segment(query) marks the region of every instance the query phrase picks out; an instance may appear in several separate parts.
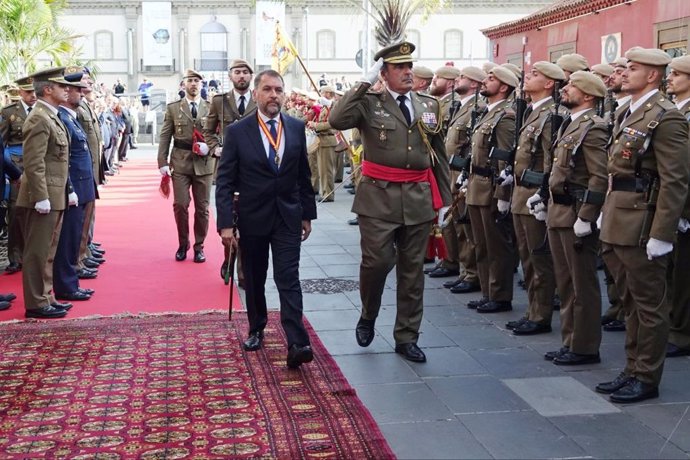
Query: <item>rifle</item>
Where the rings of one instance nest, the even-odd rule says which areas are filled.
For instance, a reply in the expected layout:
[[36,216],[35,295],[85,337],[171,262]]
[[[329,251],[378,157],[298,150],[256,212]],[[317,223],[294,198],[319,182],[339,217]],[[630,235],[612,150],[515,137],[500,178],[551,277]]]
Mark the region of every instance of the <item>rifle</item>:
[[452,155],[450,162],[450,169],[461,172],[465,177],[469,172],[471,149],[471,139],[479,117],[479,109],[478,104],[480,92],[480,87],[477,86],[474,97],[474,106],[471,115],[471,121],[466,127],[466,142],[459,148],[459,152]]
[[[513,145],[509,151],[498,149],[494,146],[489,154],[489,158],[492,159],[503,161],[507,164],[504,169],[507,175],[512,174],[515,155],[518,144],[523,123],[523,119],[527,108],[527,102],[524,96],[524,79],[525,75],[524,66],[524,46],[527,41],[523,39],[523,68],[521,72],[519,92],[514,101],[515,117],[515,128]],[[501,185],[503,181],[498,175],[495,180],[498,185]]]
[[[228,260],[228,265],[226,269],[224,281],[226,285],[230,284],[229,303],[229,321],[232,321],[232,312],[234,292],[234,275],[236,258],[239,246],[234,250],[230,247],[230,256]],[[234,192],[233,199],[232,228],[233,236],[237,236],[238,213],[239,197],[239,192]]]
[[608,102],[609,110],[609,114],[607,126],[608,138],[611,139],[615,126],[616,119],[615,118],[615,114],[617,107],[617,102],[614,97],[611,89],[607,89],[606,101]]
[[648,241],[655,213],[659,190],[658,184],[659,182],[659,177],[654,177],[650,183],[647,190],[647,198],[646,207],[639,240],[639,244],[641,247],[645,247]]

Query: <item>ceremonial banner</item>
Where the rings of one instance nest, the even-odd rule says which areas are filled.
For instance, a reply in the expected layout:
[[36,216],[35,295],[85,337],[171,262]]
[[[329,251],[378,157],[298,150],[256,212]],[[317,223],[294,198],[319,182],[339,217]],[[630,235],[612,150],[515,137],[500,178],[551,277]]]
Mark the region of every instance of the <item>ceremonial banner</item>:
[[144,18],[142,35],[143,61],[143,66],[173,66],[172,42],[171,38],[172,23],[171,2],[142,2],[142,17]]
[[272,65],[273,59],[272,55],[276,32],[276,22],[284,24],[285,12],[285,4],[281,1],[256,0],[256,26],[255,43],[256,57],[255,61],[257,66],[263,65],[268,66]]
[[285,75],[290,65],[294,62],[295,58],[298,54],[294,46],[283,30],[279,22],[277,22],[275,26],[275,39],[272,50],[272,69],[278,71],[281,75]]

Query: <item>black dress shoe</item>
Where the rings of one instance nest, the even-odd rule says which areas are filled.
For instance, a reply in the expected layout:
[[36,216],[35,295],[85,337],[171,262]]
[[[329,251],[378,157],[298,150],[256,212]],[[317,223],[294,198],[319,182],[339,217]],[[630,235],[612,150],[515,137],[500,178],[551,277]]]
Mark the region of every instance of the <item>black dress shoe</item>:
[[595,354],[580,354],[572,352],[567,352],[563,354],[554,358],[553,363],[557,365],[578,365],[593,364],[600,363],[601,361],[599,353]]
[[539,323],[532,321],[528,320],[513,329],[513,335],[534,335],[544,333],[551,333],[552,329],[550,324],[545,324]]
[[354,189],[355,187],[356,186],[352,183],[351,183],[344,185],[343,188],[346,189]]
[[80,288],[82,287],[78,288],[78,291],[85,293],[89,295],[93,295],[95,292],[95,290],[88,288]]
[[92,240],[91,245],[98,247],[101,247],[102,245],[102,243],[94,241],[93,242]]
[[58,301],[51,303],[51,307],[58,309],[60,309],[66,311],[70,310],[73,306],[73,304],[68,302],[56,302]]
[[610,394],[609,398],[612,402],[623,403],[630,403],[637,402],[653,398],[657,398],[659,396],[658,387],[653,385],[644,383],[633,377],[620,389]]
[[301,346],[294,344],[289,348],[286,362],[288,368],[293,369],[299,368],[302,364],[310,362],[313,360],[313,352],[311,346],[307,345],[305,346]]
[[475,309],[482,305],[483,305],[489,302],[489,298],[484,297],[483,298],[470,301],[466,304],[469,309]]
[[544,359],[548,361],[552,361],[556,358],[565,354],[569,352],[569,347],[563,347],[556,351],[554,351],[546,352],[544,355]]
[[11,306],[10,302],[4,301],[0,301],[0,311],[8,310]]
[[517,327],[521,325],[528,320],[526,317],[523,317],[518,320],[512,321],[510,321],[505,324],[506,329],[513,330]]
[[12,293],[7,293],[9,294],[0,294],[0,301],[5,302],[10,302],[16,299],[16,295]]
[[463,279],[452,279],[454,280],[449,280],[444,282],[443,285],[443,287],[449,289],[463,282]]
[[26,318],[53,319],[56,318],[61,318],[67,315],[67,311],[66,310],[54,308],[53,306],[45,306],[37,309],[26,310],[25,315]]
[[477,307],[477,313],[494,313],[508,311],[512,311],[512,303],[509,301],[490,301]]
[[194,250],[194,263],[204,263],[206,260],[203,250]]
[[5,272],[9,274],[17,273],[17,272],[21,271],[22,267],[22,264],[16,262],[12,262],[5,268]]
[[176,261],[183,261],[185,260],[187,255],[186,254],[189,248],[189,244],[185,244],[187,245],[182,245],[180,246],[175,254],[175,257]]
[[368,320],[360,317],[356,327],[356,340],[359,346],[364,347],[368,347],[374,339],[375,333],[375,320]]
[[352,188],[347,190],[349,194],[354,195],[356,194],[356,189]]
[[605,316],[602,316],[601,319],[601,325],[603,326],[610,323],[612,321],[614,321],[614,318],[609,317]]
[[[424,268],[423,272],[425,273],[423,274],[428,274],[440,267],[440,262],[439,264],[435,264],[434,266],[428,268]],[[435,262],[435,259],[431,259],[425,258],[424,260],[424,264],[427,264]]]
[[60,300],[79,301],[85,301],[90,299],[91,295],[86,293],[78,290],[71,293],[57,294],[55,295],[56,299]]
[[93,257],[94,256],[97,258],[103,258],[105,254],[105,250],[101,250],[97,248],[94,247],[89,249]]
[[222,264],[220,268],[220,275],[223,280],[225,280],[228,269],[228,262],[226,259]]
[[626,330],[625,321],[617,320],[613,320],[603,326],[603,330],[611,332],[617,332],[624,331]]
[[479,284],[475,283],[471,283],[464,281],[450,288],[450,292],[456,294],[461,294],[468,293],[477,292],[481,290]]
[[632,377],[627,375],[622,371],[614,380],[608,382],[604,382],[599,384],[595,386],[595,391],[605,394],[609,394],[617,391],[627,384],[628,381],[632,379]]
[[347,221],[347,222],[349,225],[358,226],[359,224],[358,218],[356,217],[354,218]]
[[90,260],[99,264],[99,265],[105,262],[105,260],[103,257],[95,255],[92,254],[89,258],[88,256],[86,260]]
[[92,259],[88,258],[82,261],[82,264],[87,268],[93,269],[98,268],[100,264]]
[[95,272],[88,270],[82,269],[77,272],[78,279],[93,279],[97,278],[97,273],[93,273]]
[[459,274],[459,270],[457,269],[448,269],[443,267],[439,267],[434,270],[428,273],[429,277],[434,278],[438,278],[454,276],[458,276]]
[[666,357],[673,357],[690,356],[690,349],[687,349],[681,348],[669,342],[667,345],[666,350]]
[[248,338],[243,344],[243,348],[247,351],[255,351],[261,348],[264,336],[263,331],[259,331],[250,333]]
[[397,344],[395,348],[395,352],[402,355],[406,359],[413,362],[417,362],[421,363],[426,362],[426,357],[423,351],[414,343],[405,343],[403,344]]

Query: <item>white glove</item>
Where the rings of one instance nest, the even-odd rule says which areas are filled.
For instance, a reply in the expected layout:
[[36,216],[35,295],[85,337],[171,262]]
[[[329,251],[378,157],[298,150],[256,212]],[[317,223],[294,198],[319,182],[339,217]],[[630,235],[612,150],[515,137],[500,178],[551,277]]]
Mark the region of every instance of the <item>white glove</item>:
[[511,172],[507,172],[504,168],[499,175],[499,179],[501,179],[500,186],[509,186],[513,184],[514,182],[514,176]]
[[584,237],[590,235],[592,232],[592,226],[590,222],[585,221],[578,217],[574,225],[573,224],[573,228],[575,235],[579,238]]
[[456,180],[457,188],[459,189],[466,188],[468,181],[467,175],[465,174],[460,174]]
[[509,211],[510,207],[510,203],[507,201],[501,200],[499,199],[497,203],[498,211],[503,214],[504,214]]
[[439,210],[438,217],[438,225],[443,227],[444,226],[445,216],[448,212],[450,208],[449,206],[444,206]]
[[207,144],[202,142],[198,142],[194,144],[193,149],[194,153],[195,153],[201,156],[207,156],[209,152],[209,148]]
[[650,261],[658,257],[665,255],[669,253],[673,250],[673,244],[669,242],[658,240],[654,238],[650,238],[647,243],[646,250],[648,258]]
[[331,106],[332,102],[333,101],[324,97],[320,97],[318,102],[319,102],[320,105],[327,108]]
[[75,192],[71,192],[68,196],[68,202],[69,206],[78,206],[78,197],[76,193]]
[[171,174],[170,167],[167,165],[160,168],[159,169],[161,175],[164,176],[171,176]]
[[536,193],[529,198],[528,197],[527,204],[528,212],[536,217],[536,213],[541,212],[546,212],[546,206],[543,199],[539,193]]
[[603,213],[599,213],[599,215],[596,221],[597,228],[602,228],[603,218]]
[[688,219],[682,218],[680,218],[677,229],[682,233],[686,233],[689,229],[690,231],[690,223]]
[[533,214],[536,220],[543,222],[546,220],[547,216],[547,212],[546,210],[542,210],[537,212],[536,212]]
[[369,69],[364,77],[364,81],[368,82],[373,85],[378,79],[380,71],[383,68],[384,62],[382,57],[375,62],[373,66]]
[[47,214],[50,212],[51,208],[50,200],[49,199],[45,199],[35,203],[35,210],[40,214]]
[[217,146],[214,150],[212,154],[212,156],[216,157],[220,157],[222,153],[222,148],[221,146]]

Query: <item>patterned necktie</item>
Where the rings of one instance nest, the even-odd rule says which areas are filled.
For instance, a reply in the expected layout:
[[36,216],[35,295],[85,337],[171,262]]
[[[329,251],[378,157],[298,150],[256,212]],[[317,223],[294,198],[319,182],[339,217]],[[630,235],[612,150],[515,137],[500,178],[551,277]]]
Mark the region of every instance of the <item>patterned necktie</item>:
[[[276,150],[271,142],[269,142],[269,162],[273,168],[277,173],[278,169],[278,165],[276,161],[277,154]],[[276,120],[269,120],[268,122],[270,135],[274,141],[277,140]]]
[[196,103],[197,102],[191,102],[191,113],[193,118],[196,119],[198,114]]
[[241,96],[240,97],[240,104],[238,107],[238,111],[240,115],[244,115],[246,107],[245,106],[245,96],[243,95]]
[[403,115],[407,122],[407,125],[410,126],[411,124],[411,115],[409,110],[406,104],[407,96],[404,95],[400,95],[396,98],[399,102],[399,106],[403,114]]

